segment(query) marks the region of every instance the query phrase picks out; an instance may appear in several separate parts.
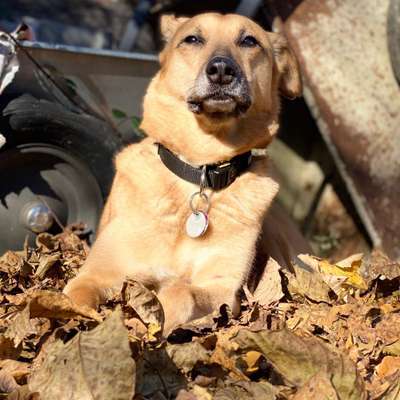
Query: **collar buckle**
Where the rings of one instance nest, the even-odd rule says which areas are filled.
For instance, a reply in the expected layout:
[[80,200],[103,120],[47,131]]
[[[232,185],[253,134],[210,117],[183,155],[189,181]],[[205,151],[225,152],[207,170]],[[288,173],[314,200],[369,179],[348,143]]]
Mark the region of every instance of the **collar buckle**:
[[235,165],[229,162],[221,165],[211,171],[212,186],[217,190],[221,189],[228,186],[236,179],[237,175],[237,170]]

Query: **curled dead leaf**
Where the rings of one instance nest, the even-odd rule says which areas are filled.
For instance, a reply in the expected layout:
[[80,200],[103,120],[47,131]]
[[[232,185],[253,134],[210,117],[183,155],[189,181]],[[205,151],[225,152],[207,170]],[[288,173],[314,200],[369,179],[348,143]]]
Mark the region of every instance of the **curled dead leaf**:
[[162,333],[165,319],[163,309],[155,293],[146,288],[144,285],[136,281],[128,280],[124,284],[121,293],[122,300],[125,305],[132,308],[140,319],[148,328],[152,336],[156,336]]
[[44,278],[47,273],[56,263],[58,261],[61,259],[61,254],[62,253],[58,252],[57,253],[45,255],[40,258],[40,261],[38,267],[35,272],[35,276],[39,278],[40,279],[44,279]]
[[17,348],[22,342],[25,337],[31,334],[36,333],[35,328],[31,323],[30,318],[30,314],[29,307],[28,305],[18,314],[17,314],[15,318],[8,327],[4,335],[8,338],[12,340],[15,348]]
[[131,356],[127,331],[123,323],[121,310],[117,308],[106,320],[91,331],[78,333],[75,337],[65,344],[59,340],[53,343],[47,352],[47,356],[40,368],[31,375],[28,383],[30,390],[39,392],[42,400],[67,400],[102,399],[129,400],[133,397],[135,385],[135,363]]
[[10,393],[17,389],[18,385],[15,379],[9,372],[1,370],[0,373],[0,393]]
[[387,356],[382,359],[382,360],[380,364],[376,367],[376,372],[379,378],[385,378],[394,374],[399,371],[400,371],[400,357]]
[[18,357],[21,352],[21,348],[18,346],[14,346],[14,341],[12,338],[8,337],[3,334],[4,335],[0,335],[0,359],[15,359]]
[[331,302],[332,298],[331,294],[332,292],[331,288],[325,283],[320,275],[311,268],[306,268],[297,264],[303,263],[299,256],[297,263],[292,266],[296,274],[293,274],[285,270],[283,271],[288,281],[287,288],[290,294],[295,298],[299,295],[302,297],[306,297],[318,302]]
[[352,287],[363,290],[367,290],[368,286],[361,274],[360,270],[362,263],[362,254],[356,254],[345,259],[335,264],[332,264],[327,260],[304,254],[297,256],[303,263],[311,268],[320,275],[323,281],[338,295],[340,294],[342,290],[348,287]]
[[7,400],[40,400],[40,398],[39,393],[30,391],[27,385],[22,385],[24,386],[19,386],[18,388],[8,395]]
[[243,356],[243,360],[246,362],[247,368],[246,373],[250,374],[257,371],[258,369],[258,365],[257,365],[262,355],[260,352],[256,351],[249,351]]
[[281,270],[281,266],[272,258],[269,258],[268,262],[266,266],[263,274],[252,296],[252,300],[257,302],[263,306],[267,306],[271,304],[280,300],[284,295],[282,290],[281,277],[279,271]]
[[139,360],[137,362],[137,381],[136,389],[137,393],[146,398],[153,399],[160,391],[167,399],[171,398],[175,398],[180,390],[187,387],[187,380],[181,370],[177,367],[164,348],[160,347],[155,349],[146,349]]
[[199,342],[195,341],[195,342],[186,343],[178,345],[169,345],[166,347],[166,351],[169,356],[176,366],[185,373],[187,373],[193,369],[196,364],[201,363],[208,363],[210,360],[210,354]]
[[293,385],[299,388],[305,384],[317,373],[326,373],[330,378],[333,385],[341,399],[354,400],[366,399],[366,393],[355,366],[346,356],[337,353],[331,350],[319,340],[313,337],[309,338],[302,338],[296,335],[289,330],[252,332],[243,328],[232,340],[238,344],[241,353],[253,350],[261,352],[264,356],[274,367],[284,380]]
[[368,267],[366,271],[367,275],[369,281],[376,279],[379,277],[384,277],[385,279],[392,280],[400,277],[400,263],[392,260],[385,254],[379,250],[375,250],[371,253]]
[[23,379],[30,373],[30,364],[23,362],[10,359],[6,359],[4,360],[0,360],[0,370],[9,374],[15,378],[17,382],[18,382]]
[[313,398],[317,395],[322,395],[324,400],[339,400],[343,397],[339,397],[336,390],[332,384],[330,378],[327,374],[323,373],[317,373],[310,378],[296,393],[291,400],[309,400]]
[[7,252],[3,254],[0,258],[0,271],[10,275],[13,275],[20,271],[25,261],[22,255],[16,252],[12,251],[7,251]]
[[5,333],[5,337],[13,340],[15,348],[29,335],[36,333],[35,324],[31,323],[33,318],[66,319],[80,317],[90,318],[100,322],[102,319],[99,314],[93,309],[83,306],[79,306],[75,304],[64,294],[60,292],[42,291],[36,291],[29,299],[27,304],[23,310],[17,314],[15,318],[8,327]]
[[239,399],[244,400],[251,400],[255,399],[260,400],[275,400],[277,397],[278,390],[272,385],[267,382],[236,382],[227,387],[216,391],[213,399],[218,400],[235,400]]
[[383,350],[384,354],[386,354],[394,356],[400,356],[400,339],[389,345],[385,346]]

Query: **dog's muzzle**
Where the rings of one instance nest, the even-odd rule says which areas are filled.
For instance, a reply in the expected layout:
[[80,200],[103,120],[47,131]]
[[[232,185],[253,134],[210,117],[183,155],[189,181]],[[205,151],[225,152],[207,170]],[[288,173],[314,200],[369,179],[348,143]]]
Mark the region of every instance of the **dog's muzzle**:
[[248,82],[238,64],[231,57],[223,56],[215,56],[208,61],[196,80],[195,85],[188,97],[188,106],[191,111],[198,114],[204,113],[214,117],[224,117],[237,116],[246,112],[251,104],[251,100]]

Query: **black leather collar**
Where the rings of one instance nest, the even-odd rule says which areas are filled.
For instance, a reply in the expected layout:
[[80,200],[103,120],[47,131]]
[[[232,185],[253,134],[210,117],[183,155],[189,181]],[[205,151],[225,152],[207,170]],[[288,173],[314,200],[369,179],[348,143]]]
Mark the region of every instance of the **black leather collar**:
[[234,157],[228,161],[215,164],[208,164],[204,166],[196,167],[184,162],[177,156],[161,144],[158,144],[158,153],[165,166],[172,172],[179,177],[194,184],[200,185],[202,177],[205,168],[205,179],[204,186],[216,190],[220,190],[228,186],[243,172],[250,166],[252,159],[251,151],[239,155]]

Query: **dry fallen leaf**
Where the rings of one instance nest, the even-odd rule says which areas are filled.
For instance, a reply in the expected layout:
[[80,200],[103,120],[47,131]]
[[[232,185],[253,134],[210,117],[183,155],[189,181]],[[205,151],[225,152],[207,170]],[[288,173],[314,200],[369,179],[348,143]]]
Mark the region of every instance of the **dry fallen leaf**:
[[240,369],[237,364],[235,359],[234,354],[239,348],[239,346],[232,338],[238,330],[238,327],[235,327],[227,332],[218,332],[217,337],[217,342],[214,350],[211,356],[211,362],[221,365],[225,369],[230,372],[230,376],[237,380],[242,380],[246,381],[249,379]]
[[[284,272],[288,280],[288,290],[291,295],[295,297],[298,295],[309,298],[315,301],[321,302],[329,302],[333,299],[330,294],[331,290],[329,286],[325,283],[320,275],[311,269],[304,268],[294,263],[293,267],[295,275],[287,271]],[[297,262],[299,263],[303,263],[299,255]]]
[[379,277],[384,277],[389,280],[392,280],[400,277],[400,263],[391,260],[385,254],[378,250],[374,250],[371,254],[368,267],[366,271],[369,280],[373,280]]
[[36,392],[31,392],[26,384],[22,386],[19,386],[18,388],[8,395],[7,400],[40,400],[40,395]]
[[14,343],[14,347],[18,347],[26,336],[36,333],[34,326],[31,323],[30,317],[29,306],[26,306],[23,311],[16,315],[16,317],[8,327],[5,333],[5,337],[12,339]]
[[267,382],[237,382],[221,390],[217,390],[213,398],[213,399],[218,400],[251,400],[255,399],[260,400],[276,400],[277,389],[272,385]]
[[14,377],[16,380],[18,382],[27,376],[30,372],[30,364],[10,359],[6,359],[4,360],[0,360],[0,367],[1,371],[6,372]]
[[257,365],[262,355],[260,352],[256,351],[249,351],[243,356],[243,360],[246,362],[247,366],[246,373],[249,374],[254,372],[258,370],[258,365]]
[[376,372],[379,378],[385,378],[388,376],[392,375],[397,372],[400,371],[400,357],[387,356],[382,359],[382,360],[380,364],[376,367]]
[[[88,245],[78,237],[83,228],[76,226],[57,235],[43,234],[37,236],[37,248],[24,247],[23,251],[6,253],[0,260],[0,370],[5,377],[4,383],[11,383],[7,390],[16,389],[7,396],[13,400],[37,400],[41,390],[43,399],[84,398],[119,398],[126,393],[132,394],[136,380],[135,400],[168,400],[176,397],[180,400],[243,399],[365,399],[367,389],[370,400],[397,400],[400,395],[400,378],[398,363],[400,352],[400,317],[399,264],[382,255],[364,258],[360,267],[361,255],[354,255],[335,264],[308,255],[304,263],[299,257],[291,273],[274,265],[269,265],[257,290],[241,303],[242,315],[234,319],[226,306],[202,318],[175,329],[166,341],[161,339],[163,312],[155,294],[136,282],[127,281],[122,292],[102,306],[100,314],[74,306],[61,292],[67,281],[76,274],[88,254]],[[370,288],[364,290],[354,290],[344,272],[364,277]],[[119,305],[123,314],[111,328],[109,322]],[[35,387],[28,388],[26,380]]]
[[326,260],[322,260],[318,263],[322,273],[331,276],[342,278],[347,278],[343,281],[342,285],[346,285],[360,289],[365,290],[368,288],[367,284],[364,279],[360,274],[361,260],[352,261],[351,267],[340,267],[338,264],[334,265],[330,263]]
[[361,380],[357,373],[355,366],[346,356],[340,355],[327,347],[323,342],[315,338],[301,338],[288,330],[272,331],[266,331],[252,332],[243,328],[232,340],[239,345],[240,351],[245,352],[252,350],[261,352],[264,356],[274,367],[279,374],[289,383],[299,388],[308,382],[316,373],[324,373],[330,377],[333,386],[337,391],[339,398],[350,400],[355,400],[366,399],[366,394]]
[[36,268],[35,276],[39,278],[40,279],[44,279],[45,276],[51,267],[52,268],[55,264],[55,263],[61,259],[61,254],[62,253],[58,252],[53,254],[45,255],[41,258],[37,270]]
[[376,381],[378,380],[373,381],[370,390],[370,400],[398,400],[400,395],[400,371],[396,371],[398,372],[390,377],[390,378],[383,381]]
[[128,333],[122,321],[122,313],[118,308],[106,320],[91,331],[78,333],[75,337],[65,344],[61,341],[55,342],[47,353],[47,357],[41,367],[30,376],[29,383],[30,390],[39,392],[42,400],[66,399],[71,400],[100,399],[130,400],[134,394],[135,382],[135,363],[131,356],[128,339]]
[[165,318],[163,309],[156,295],[139,282],[131,280],[126,280],[121,291],[122,301],[129,307],[131,307],[143,323],[147,326],[151,336],[154,336],[162,333]]
[[4,335],[0,335],[0,359],[16,359],[19,355],[22,349],[15,346],[14,347],[14,342],[12,338],[7,337]]
[[273,259],[270,257],[266,266],[263,274],[253,294],[253,300],[258,302],[261,306],[267,306],[271,304],[280,300],[284,295],[282,290],[281,281],[281,277],[279,272],[281,268],[279,264]]
[[168,355],[177,367],[179,369],[186,373],[190,372],[196,364],[201,363],[210,363],[210,355],[208,351],[198,342],[191,342],[178,345],[169,345],[165,348]]
[[0,393],[10,393],[18,389],[18,385],[14,377],[9,373],[5,371],[1,370],[0,373]]
[[213,396],[208,392],[206,388],[196,385],[194,385],[194,386],[190,392],[184,389],[180,390],[176,398],[176,400],[213,400]]
[[180,390],[187,387],[187,379],[171,359],[164,348],[157,348],[155,349],[146,349],[140,358],[137,362],[136,389],[138,394],[142,395],[144,398],[152,399],[160,391],[167,399],[171,398],[175,398]]
[[291,400],[309,400],[315,398],[316,394],[321,394],[324,400],[339,400],[343,397],[339,397],[328,375],[324,373],[317,373],[310,378],[296,393]]
[[383,351],[386,355],[387,354],[394,356],[400,356],[400,340],[395,341],[395,342],[388,345],[384,347]]
[[75,305],[67,296],[60,292],[42,291],[37,291],[29,300],[27,305],[16,317],[8,327],[5,336],[13,340],[15,348],[21,343],[26,336],[36,333],[35,325],[32,322],[31,318],[39,318],[66,319],[76,317],[82,317],[91,318],[98,321],[102,320],[96,311],[87,307]]
[[316,258],[318,257],[302,254],[298,256],[298,257],[302,262],[317,272],[320,272],[321,277],[330,288],[335,291],[336,295],[344,286],[344,285],[354,287],[360,289],[365,290],[369,287],[360,273],[360,268],[362,263],[361,254],[357,254],[346,259],[336,264],[332,264],[327,260]]

